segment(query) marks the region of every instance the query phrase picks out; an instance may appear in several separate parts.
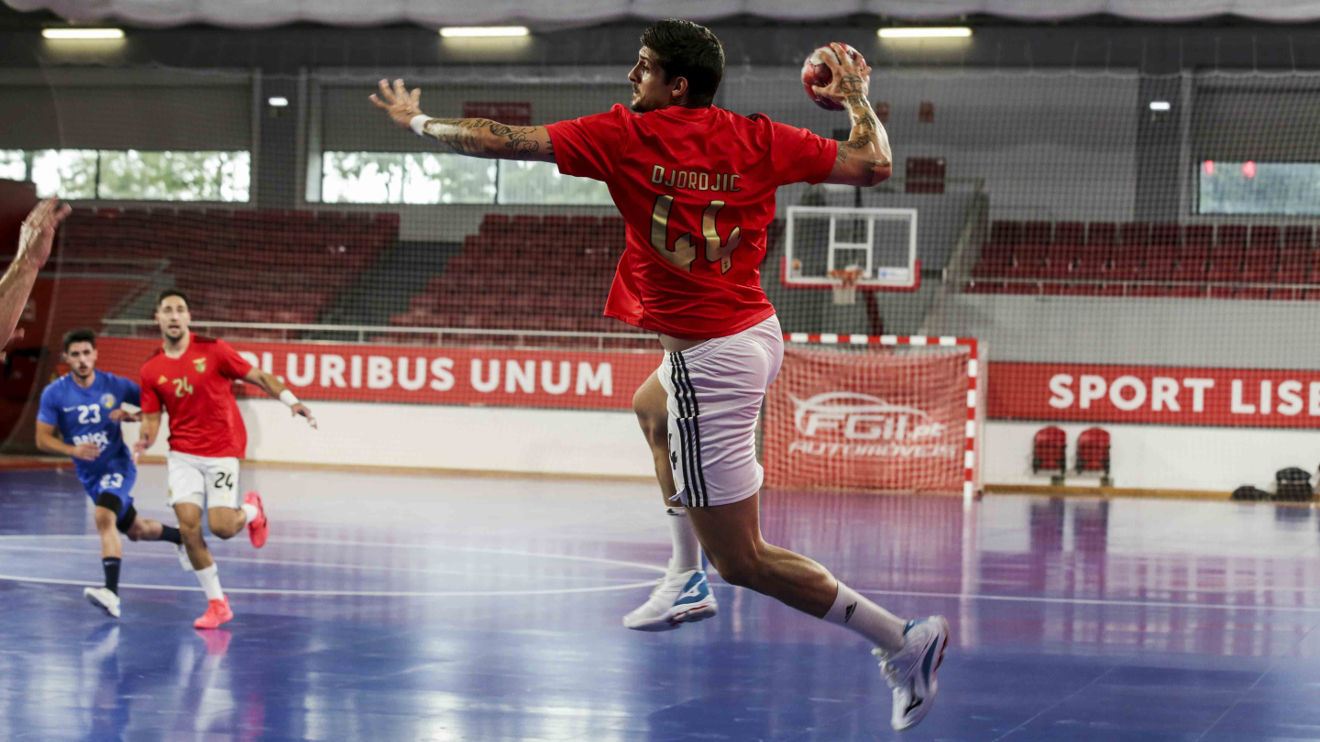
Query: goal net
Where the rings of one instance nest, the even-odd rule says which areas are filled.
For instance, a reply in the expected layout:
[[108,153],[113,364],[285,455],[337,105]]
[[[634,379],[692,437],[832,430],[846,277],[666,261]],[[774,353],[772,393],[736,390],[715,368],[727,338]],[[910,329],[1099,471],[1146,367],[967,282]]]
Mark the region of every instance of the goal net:
[[783,368],[768,396],[764,416],[764,456],[767,487],[783,489],[960,493],[969,498],[979,491],[979,452],[983,414],[978,343],[971,339],[793,333],[787,336]]

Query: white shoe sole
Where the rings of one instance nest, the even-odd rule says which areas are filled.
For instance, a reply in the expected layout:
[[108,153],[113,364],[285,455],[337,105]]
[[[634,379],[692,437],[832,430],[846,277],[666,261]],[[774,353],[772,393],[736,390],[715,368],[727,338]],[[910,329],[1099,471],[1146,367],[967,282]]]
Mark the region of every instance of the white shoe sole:
[[624,626],[631,630],[651,632],[661,632],[673,630],[679,628],[682,624],[699,622],[717,616],[717,606],[714,602],[694,605],[672,616],[636,625],[629,625],[625,616]]

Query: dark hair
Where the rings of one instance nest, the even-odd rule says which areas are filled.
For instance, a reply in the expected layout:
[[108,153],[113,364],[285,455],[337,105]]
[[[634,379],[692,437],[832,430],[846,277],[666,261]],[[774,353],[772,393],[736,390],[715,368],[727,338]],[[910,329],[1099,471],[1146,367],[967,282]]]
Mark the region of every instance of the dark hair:
[[644,31],[640,42],[655,53],[668,81],[676,77],[687,78],[689,89],[688,98],[690,103],[698,105],[710,105],[720,84],[725,64],[724,52],[718,38],[707,28],[687,20],[677,19],[664,19],[653,24]]
[[75,343],[84,342],[90,343],[94,349],[96,345],[96,338],[95,333],[91,330],[83,328],[78,328],[67,331],[63,337],[63,349],[66,353],[70,346]]
[[183,291],[173,288],[162,290],[157,296],[156,303],[157,307],[163,300],[172,296],[176,296],[182,298],[187,306],[190,304],[189,298]]

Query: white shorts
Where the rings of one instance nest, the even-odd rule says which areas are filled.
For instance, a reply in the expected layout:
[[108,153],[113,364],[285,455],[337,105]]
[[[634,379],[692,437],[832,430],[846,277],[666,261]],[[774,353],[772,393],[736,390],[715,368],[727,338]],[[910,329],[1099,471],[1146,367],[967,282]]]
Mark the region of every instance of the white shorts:
[[782,331],[776,315],[735,335],[708,340],[692,348],[676,353],[665,353],[657,375],[668,396],[667,402],[670,460],[678,499],[688,507],[707,507],[737,502],[758,493],[763,481],[763,470],[756,458],[755,439],[757,421],[766,391],[777,375],[783,360]]
[[225,507],[236,508],[240,507],[239,490],[239,460],[233,457],[213,458],[169,451],[167,455],[169,496],[167,504],[171,507],[180,503],[192,503],[204,509]]

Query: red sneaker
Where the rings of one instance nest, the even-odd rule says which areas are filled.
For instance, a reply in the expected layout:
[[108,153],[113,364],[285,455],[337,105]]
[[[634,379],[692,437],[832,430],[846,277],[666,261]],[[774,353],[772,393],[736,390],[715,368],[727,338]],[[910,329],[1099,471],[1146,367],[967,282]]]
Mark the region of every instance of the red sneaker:
[[207,612],[193,622],[196,629],[213,629],[231,620],[234,616],[226,595],[222,600],[209,600]]
[[245,494],[244,503],[255,505],[258,511],[258,517],[247,524],[250,540],[254,548],[260,548],[264,546],[268,535],[269,525],[260,496],[254,490]]

